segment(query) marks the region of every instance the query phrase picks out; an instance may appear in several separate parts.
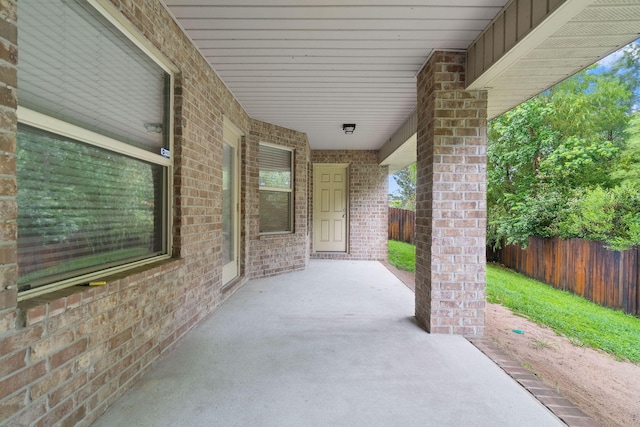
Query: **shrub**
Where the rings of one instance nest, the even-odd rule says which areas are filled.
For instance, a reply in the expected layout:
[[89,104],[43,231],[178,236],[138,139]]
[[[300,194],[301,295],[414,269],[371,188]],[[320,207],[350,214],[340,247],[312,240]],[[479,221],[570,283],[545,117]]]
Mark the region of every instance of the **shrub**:
[[560,225],[560,236],[567,238],[575,237],[591,240],[604,241],[609,249],[616,250],[625,250],[640,244],[640,191],[631,185],[626,184],[610,189],[606,189],[599,187],[578,191],[569,203],[571,213]]

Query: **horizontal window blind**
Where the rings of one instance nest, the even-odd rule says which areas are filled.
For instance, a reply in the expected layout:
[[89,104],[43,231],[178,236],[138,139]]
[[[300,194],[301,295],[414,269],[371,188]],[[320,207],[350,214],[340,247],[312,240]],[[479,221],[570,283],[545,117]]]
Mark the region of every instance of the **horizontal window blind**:
[[292,152],[285,149],[281,149],[265,145],[260,145],[259,163],[260,173],[260,187],[287,189],[292,189]]
[[286,232],[291,231],[291,192],[277,192],[264,190],[260,192],[260,233]]
[[68,139],[23,125],[19,125],[17,143],[18,260],[20,270],[19,285],[22,290],[59,280],[157,255],[164,251],[163,232],[165,177],[166,172],[164,167],[139,160],[73,140]]
[[260,143],[259,162],[260,208],[260,233],[284,233],[293,231],[292,211],[293,197],[293,151]]
[[159,155],[163,147],[168,148],[168,121],[167,110],[170,78],[166,72],[84,0],[20,0],[18,41],[20,60],[18,71],[18,98],[21,106],[146,150]]

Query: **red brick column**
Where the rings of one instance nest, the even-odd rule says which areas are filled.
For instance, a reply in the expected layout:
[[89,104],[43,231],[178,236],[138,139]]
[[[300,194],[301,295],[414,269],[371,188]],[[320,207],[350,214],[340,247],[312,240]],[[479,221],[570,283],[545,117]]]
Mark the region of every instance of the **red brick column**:
[[[17,264],[16,253],[17,227],[16,223],[17,215],[16,192],[16,137],[17,117],[16,113],[17,59],[17,44],[16,5],[15,1],[6,1],[0,4],[0,154],[0,312],[5,309],[14,309],[17,303]],[[0,313],[0,324],[3,317]],[[14,315],[10,311],[7,315]],[[0,333],[4,332],[0,326]]]
[[485,301],[485,279],[486,187],[486,91],[465,91],[465,52],[435,52],[418,76],[417,81],[418,105],[417,160],[416,257],[416,317],[419,324],[429,332],[478,336],[484,333]]

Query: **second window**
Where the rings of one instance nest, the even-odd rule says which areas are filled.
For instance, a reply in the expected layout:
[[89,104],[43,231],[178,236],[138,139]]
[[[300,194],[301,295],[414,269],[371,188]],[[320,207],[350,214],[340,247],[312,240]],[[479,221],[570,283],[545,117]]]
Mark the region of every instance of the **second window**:
[[261,143],[259,149],[259,182],[260,204],[259,208],[260,224],[260,234],[288,233],[293,233],[293,150],[285,147],[265,143]]

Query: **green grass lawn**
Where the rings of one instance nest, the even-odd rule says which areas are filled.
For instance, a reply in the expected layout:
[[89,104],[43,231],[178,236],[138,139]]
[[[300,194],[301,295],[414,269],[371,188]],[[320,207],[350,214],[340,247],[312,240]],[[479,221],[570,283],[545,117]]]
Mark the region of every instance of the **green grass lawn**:
[[390,240],[388,242],[388,257],[389,263],[398,269],[413,272],[415,271],[415,246],[407,243]]
[[532,280],[505,268],[488,264],[487,269],[487,300],[507,307],[517,314],[539,324],[548,326],[560,335],[564,335],[575,344],[601,349],[614,355],[620,359],[640,363],[640,319],[622,312],[605,308],[573,294],[556,289],[543,283]]
[[[487,301],[498,303],[510,309],[515,313],[536,323],[550,327],[557,333],[565,336],[576,345],[584,345],[608,352],[620,359],[640,363],[640,319],[636,317],[603,307],[570,293],[558,290],[546,284],[529,279],[512,271],[496,265],[487,264]],[[389,263],[400,269],[415,272],[415,246],[401,242],[389,241]]]

